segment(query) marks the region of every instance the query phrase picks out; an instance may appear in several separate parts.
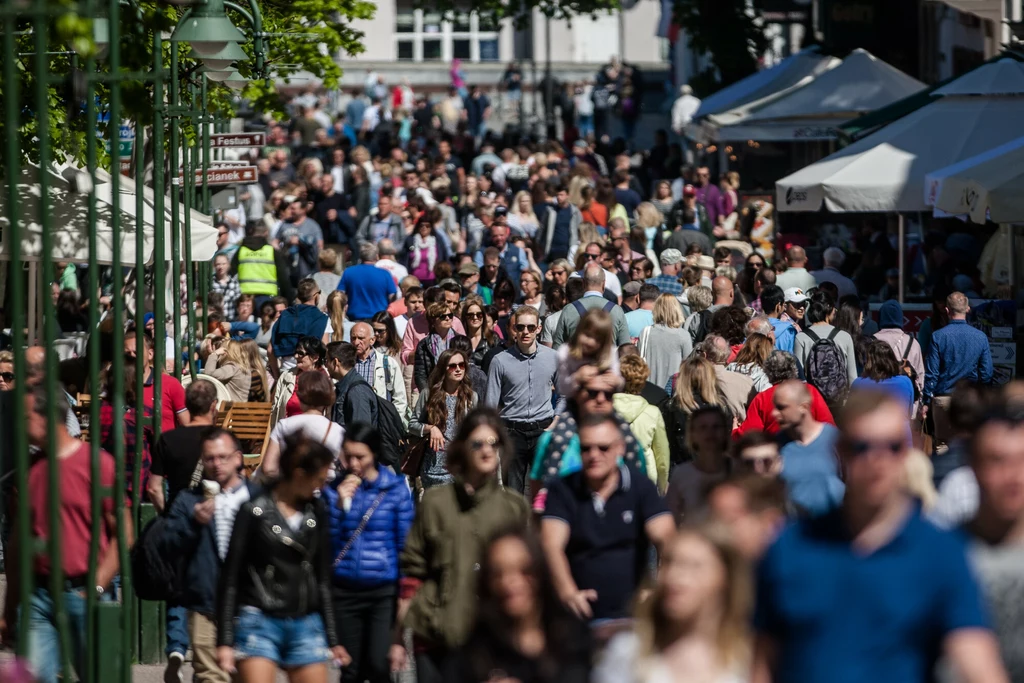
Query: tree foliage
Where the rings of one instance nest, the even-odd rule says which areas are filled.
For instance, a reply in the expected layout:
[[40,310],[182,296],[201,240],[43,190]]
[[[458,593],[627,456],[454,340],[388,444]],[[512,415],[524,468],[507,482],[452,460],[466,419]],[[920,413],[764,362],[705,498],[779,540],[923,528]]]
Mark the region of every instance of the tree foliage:
[[709,58],[710,65],[689,82],[699,96],[706,96],[757,71],[759,57],[768,48],[768,40],[765,36],[762,22],[757,17],[757,2],[752,3],[747,0],[675,0],[673,9],[675,22],[684,30],[689,38],[691,48],[696,55]]

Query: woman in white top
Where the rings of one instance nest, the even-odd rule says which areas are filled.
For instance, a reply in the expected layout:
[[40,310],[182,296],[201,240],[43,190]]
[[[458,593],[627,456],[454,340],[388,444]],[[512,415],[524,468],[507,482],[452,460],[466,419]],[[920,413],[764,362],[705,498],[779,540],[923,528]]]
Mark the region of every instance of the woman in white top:
[[746,340],[743,346],[739,351],[734,361],[726,366],[727,370],[749,376],[753,382],[755,391],[759,393],[771,387],[771,383],[763,369],[766,361],[774,349],[774,344],[770,338],[760,333],[752,333]]
[[667,544],[652,597],[641,604],[633,630],[613,637],[591,677],[594,683],[745,683],[749,680],[750,637],[748,624],[753,600],[749,566],[721,528],[708,526],[684,529]]
[[539,221],[534,211],[530,193],[524,190],[516,194],[510,208],[507,220],[512,233],[531,238],[535,236],[539,226]]
[[280,420],[272,430],[269,444],[263,458],[260,468],[265,477],[277,477],[281,450],[287,438],[299,434],[308,439],[324,445],[338,458],[342,450],[344,429],[324,415],[333,406],[335,399],[335,391],[333,383],[327,376],[320,372],[304,372],[297,377],[296,390],[301,410],[299,414]]
[[677,299],[672,294],[663,294],[658,297],[652,309],[652,318],[653,324],[642,331],[638,343],[638,351],[650,369],[649,381],[660,387],[665,387],[671,378],[679,369],[681,362],[692,353],[692,337],[683,327],[683,314]]

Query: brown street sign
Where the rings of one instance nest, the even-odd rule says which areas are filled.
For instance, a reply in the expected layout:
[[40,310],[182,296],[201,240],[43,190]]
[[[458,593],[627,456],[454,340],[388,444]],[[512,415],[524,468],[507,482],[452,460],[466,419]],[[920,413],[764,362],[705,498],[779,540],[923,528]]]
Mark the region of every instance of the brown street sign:
[[210,135],[210,146],[213,148],[240,148],[261,147],[265,145],[265,133],[220,133]]
[[197,185],[202,184],[205,175],[207,185],[249,184],[257,182],[258,176],[256,166],[229,166],[210,168],[205,174],[200,170],[195,173],[195,182]]

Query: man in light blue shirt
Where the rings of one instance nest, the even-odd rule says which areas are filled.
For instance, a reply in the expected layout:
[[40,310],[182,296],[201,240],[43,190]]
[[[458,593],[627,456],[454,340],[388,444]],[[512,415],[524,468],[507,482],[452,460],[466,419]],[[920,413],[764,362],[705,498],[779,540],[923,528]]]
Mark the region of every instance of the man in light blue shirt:
[[660,290],[657,286],[644,283],[639,289],[639,308],[625,314],[629,335],[634,341],[638,339],[645,328],[653,324],[653,316],[652,311],[655,302],[660,295]]

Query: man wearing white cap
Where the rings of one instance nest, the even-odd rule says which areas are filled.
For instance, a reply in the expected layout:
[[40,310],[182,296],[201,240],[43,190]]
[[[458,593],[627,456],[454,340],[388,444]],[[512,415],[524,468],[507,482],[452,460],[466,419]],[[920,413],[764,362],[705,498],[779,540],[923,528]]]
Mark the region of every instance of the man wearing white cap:
[[796,287],[792,287],[784,290],[784,308],[783,319],[789,320],[798,332],[802,331],[807,304],[809,298],[802,289]]
[[850,295],[858,294],[856,284],[849,278],[843,275],[840,270],[846,258],[844,252],[839,247],[828,247],[823,253],[824,268],[810,273],[819,285],[824,282],[830,282],[836,285],[840,298]]
[[683,288],[679,280],[679,273],[682,267],[683,259],[682,253],[678,249],[668,248],[662,252],[659,259],[662,273],[646,280],[646,283],[658,287],[662,293],[667,293],[679,297],[683,292]]

